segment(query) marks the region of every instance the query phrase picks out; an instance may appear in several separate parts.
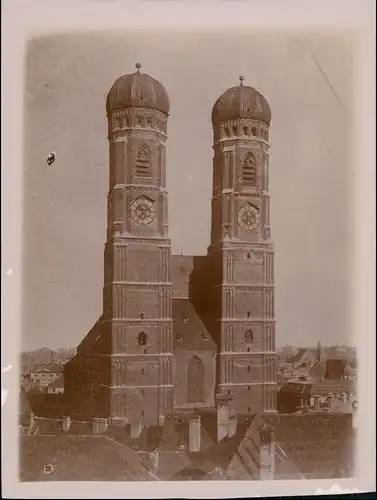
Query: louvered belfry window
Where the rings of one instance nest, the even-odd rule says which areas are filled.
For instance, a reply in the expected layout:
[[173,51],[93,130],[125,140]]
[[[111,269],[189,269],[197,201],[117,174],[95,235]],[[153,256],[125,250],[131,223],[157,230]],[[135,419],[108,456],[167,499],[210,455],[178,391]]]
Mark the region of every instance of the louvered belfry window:
[[136,176],[145,178],[151,176],[150,159],[150,152],[146,145],[141,145],[136,154]]
[[255,155],[253,153],[249,152],[246,156],[243,162],[242,169],[242,179],[245,184],[249,185],[256,186],[257,182],[257,163]]
[[190,403],[200,403],[204,402],[204,366],[202,361],[198,356],[194,356],[190,358],[188,363],[187,374],[187,388],[188,392],[187,397],[187,401]]

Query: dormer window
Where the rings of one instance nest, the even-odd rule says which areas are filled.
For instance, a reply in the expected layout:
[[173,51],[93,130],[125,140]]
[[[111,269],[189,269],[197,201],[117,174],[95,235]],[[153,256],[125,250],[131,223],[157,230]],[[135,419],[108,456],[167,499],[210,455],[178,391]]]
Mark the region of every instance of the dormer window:
[[203,332],[202,335],[203,340],[208,341],[208,338]]
[[181,336],[177,336],[176,339],[179,343],[180,342],[182,341],[182,337]]
[[140,319],[145,319],[145,314],[143,313],[142,312],[139,316]]
[[186,323],[188,322],[188,318],[187,317],[183,317],[183,322]]
[[54,470],[54,466],[49,464],[48,465],[44,465],[43,470],[44,473],[47,474],[52,474]]

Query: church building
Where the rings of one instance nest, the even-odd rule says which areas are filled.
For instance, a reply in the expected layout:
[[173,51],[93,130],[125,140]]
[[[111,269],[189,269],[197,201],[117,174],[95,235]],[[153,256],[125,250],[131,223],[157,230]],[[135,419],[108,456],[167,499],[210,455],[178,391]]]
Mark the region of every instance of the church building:
[[162,426],[167,414],[175,411],[212,409],[227,405],[237,416],[275,411],[277,387],[275,380],[274,253],[270,230],[269,163],[269,131],[271,112],[267,100],[255,89],[245,84],[241,76],[239,85],[228,89],[216,100],[212,112],[213,140],[213,178],[211,236],[207,254],[202,256],[172,255],[169,236],[166,152],[168,133],[169,97],[162,84],[141,70],[138,63],[135,72],[118,78],[109,91],[106,102],[109,148],[109,186],[107,202],[107,233],[104,256],[103,312],[77,348],[77,353],[65,366],[64,380],[68,415],[83,419],[102,417],[121,425]]

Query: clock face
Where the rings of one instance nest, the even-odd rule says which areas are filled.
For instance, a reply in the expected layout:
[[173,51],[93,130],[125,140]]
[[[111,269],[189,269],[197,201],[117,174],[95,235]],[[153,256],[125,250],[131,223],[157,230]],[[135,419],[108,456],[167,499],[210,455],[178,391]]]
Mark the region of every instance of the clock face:
[[150,200],[146,198],[139,198],[131,202],[131,208],[130,206],[131,215],[132,219],[137,223],[141,225],[147,225],[151,223],[154,219],[156,215],[156,209],[154,203]]
[[256,208],[249,204],[247,204],[240,209],[238,213],[238,222],[241,227],[246,230],[251,231],[256,229],[259,225],[259,212]]

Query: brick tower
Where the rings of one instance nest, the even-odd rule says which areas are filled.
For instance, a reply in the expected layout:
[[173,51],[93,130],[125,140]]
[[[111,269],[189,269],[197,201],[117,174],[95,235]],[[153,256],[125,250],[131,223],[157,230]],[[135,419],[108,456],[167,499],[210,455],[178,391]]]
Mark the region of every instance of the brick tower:
[[174,357],[172,351],[172,319],[170,269],[171,243],[168,237],[168,199],[166,187],[166,150],[169,101],[166,91],[160,83],[148,75],[140,72],[141,65],[137,64],[135,73],[120,77],[110,89],[107,99],[108,134],[110,154],[110,168],[108,202],[107,241],[105,247],[105,271],[103,295],[103,327],[111,339],[110,360],[110,416],[112,420],[125,420],[132,425],[161,425],[165,413],[173,406],[174,368]]
[[274,258],[273,247],[270,237],[270,217],[268,137],[271,114],[269,105],[265,98],[253,88],[243,85],[243,77],[240,77],[240,85],[229,89],[216,100],[212,114],[214,145],[211,242],[208,253],[212,264],[211,292],[212,312],[214,319],[212,333],[218,344],[217,379],[217,393],[232,395],[232,404],[238,414],[276,410],[274,287]]

